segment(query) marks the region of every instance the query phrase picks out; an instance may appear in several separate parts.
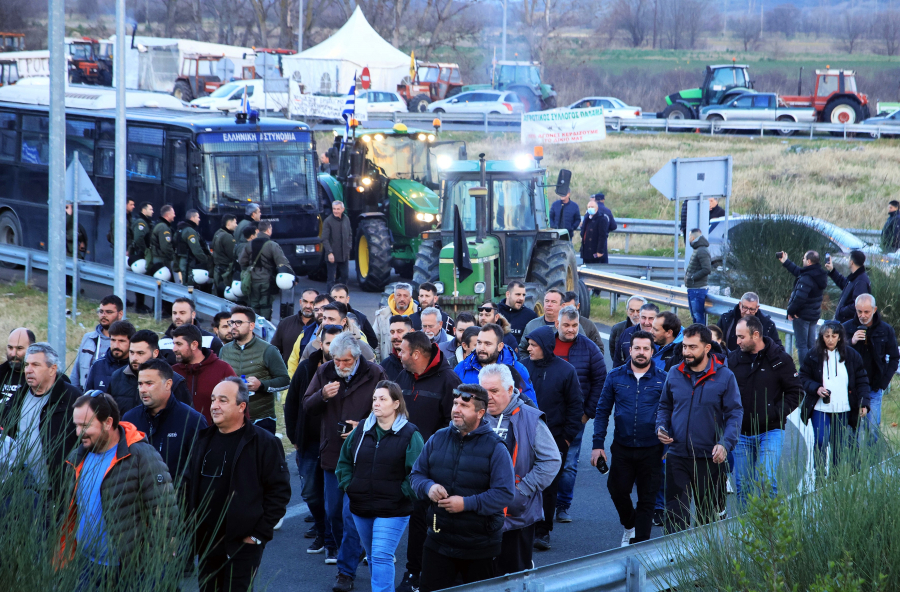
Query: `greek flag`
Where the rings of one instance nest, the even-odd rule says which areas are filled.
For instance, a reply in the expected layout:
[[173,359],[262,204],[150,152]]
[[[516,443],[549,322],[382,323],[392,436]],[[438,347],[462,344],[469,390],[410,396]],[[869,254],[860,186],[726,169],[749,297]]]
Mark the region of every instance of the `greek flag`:
[[350,126],[349,121],[355,114],[355,86],[356,74],[354,74],[354,84],[351,86],[342,111],[342,117],[345,121],[345,140],[350,137]]
[[248,96],[247,93],[247,87],[245,85],[243,92],[243,96],[242,94],[240,113],[248,114],[250,109]]

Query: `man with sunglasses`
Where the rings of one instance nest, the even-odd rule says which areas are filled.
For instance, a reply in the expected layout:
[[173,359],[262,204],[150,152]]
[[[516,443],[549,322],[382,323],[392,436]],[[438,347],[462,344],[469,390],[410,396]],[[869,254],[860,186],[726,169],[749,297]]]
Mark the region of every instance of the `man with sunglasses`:
[[438,431],[427,441],[410,474],[410,482],[419,499],[431,501],[425,521],[429,525],[423,553],[422,570],[418,583],[420,592],[430,592],[452,586],[459,576],[466,584],[495,577],[495,558],[500,555],[503,535],[504,512],[514,501],[516,489],[512,460],[506,446],[485,418],[489,399],[487,391],[477,383],[457,387],[451,414],[451,425]]
[[770,317],[760,310],[760,300],[758,295],[752,292],[748,292],[743,294],[738,304],[731,310],[721,316],[717,324],[722,331],[729,352],[738,349],[736,327],[741,318],[747,316],[754,316],[762,322],[763,330],[762,337],[771,339],[774,344],[782,346],[778,332],[774,322]]
[[110,295],[102,299],[97,310],[98,318],[98,323],[95,329],[84,335],[71,371],[71,379],[72,383],[84,389],[91,366],[104,355],[109,348],[109,328],[113,323],[122,319],[124,314],[124,306],[122,301],[118,296]]

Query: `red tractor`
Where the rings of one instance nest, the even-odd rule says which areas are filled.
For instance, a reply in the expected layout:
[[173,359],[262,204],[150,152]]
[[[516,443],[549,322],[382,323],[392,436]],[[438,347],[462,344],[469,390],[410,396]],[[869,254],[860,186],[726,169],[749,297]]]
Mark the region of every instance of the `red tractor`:
[[188,103],[196,98],[203,97],[213,92],[223,84],[234,78],[234,63],[223,55],[209,55],[192,54],[184,56],[181,73],[174,85],[172,95]]
[[458,64],[452,63],[418,63],[415,79],[408,84],[400,84],[397,88],[398,94],[406,100],[410,112],[425,112],[428,104],[435,101],[444,99],[458,94],[463,86]]
[[111,44],[106,44],[107,55],[101,55],[101,45],[99,40],[86,37],[79,39],[73,39],[68,42],[68,75],[70,83],[112,86],[112,65]]
[[857,91],[855,72],[848,70],[832,70],[828,65],[825,70],[816,70],[816,80],[814,96],[802,96],[802,67],[798,84],[798,96],[785,96],[781,97],[788,107],[812,108],[816,110],[820,122],[839,124],[851,124],[860,122],[870,116],[867,96]]

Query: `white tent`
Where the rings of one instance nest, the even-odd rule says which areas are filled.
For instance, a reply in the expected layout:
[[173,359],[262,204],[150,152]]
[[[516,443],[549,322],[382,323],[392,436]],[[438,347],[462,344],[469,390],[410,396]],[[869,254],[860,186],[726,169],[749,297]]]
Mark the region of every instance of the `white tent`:
[[296,55],[286,56],[282,60],[284,75],[302,84],[305,93],[347,94],[353,82],[354,75],[360,76],[364,67],[369,67],[372,88],[378,90],[396,90],[397,85],[409,74],[410,56],[397,49],[379,35],[367,21],[358,5],[344,26],[323,42]]

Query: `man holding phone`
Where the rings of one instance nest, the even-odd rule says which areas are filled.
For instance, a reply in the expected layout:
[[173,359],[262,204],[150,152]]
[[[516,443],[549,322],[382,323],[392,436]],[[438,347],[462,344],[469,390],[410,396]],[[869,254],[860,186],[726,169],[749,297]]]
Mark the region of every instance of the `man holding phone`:
[[[613,441],[609,451],[613,453],[607,485],[610,494],[624,530],[621,547],[650,539],[656,497],[662,481],[662,465],[663,447],[655,432],[658,405],[667,374],[651,361],[654,349],[652,334],[638,330],[630,336],[630,363],[619,366],[608,374],[599,399],[594,420],[592,466],[601,466],[610,461],[604,449],[610,414],[615,406],[616,411]],[[631,499],[631,490],[637,485],[638,502],[636,509]]]
[[348,592],[352,589],[356,571],[363,549],[348,506],[348,499],[340,489],[335,472],[343,442],[355,426],[370,414],[375,386],[386,377],[381,367],[362,358],[359,342],[350,332],[344,332],[334,338],[330,346],[331,361],[320,366],[313,377],[303,399],[304,412],[321,416],[321,438],[320,455],[324,478],[325,513],[335,541],[341,542],[339,550],[326,548],[325,564],[338,564],[338,574],[333,590],[337,592]]
[[666,459],[666,474],[665,478],[666,508],[665,526],[667,534],[689,528],[691,496],[696,504],[698,520],[702,525],[714,520],[724,503],[726,469],[723,465],[727,455],[736,446],[743,417],[743,411],[739,389],[733,373],[710,355],[712,336],[706,325],[694,324],[684,330],[682,363],[670,369],[660,398],[656,424],[658,440],[669,447]]

